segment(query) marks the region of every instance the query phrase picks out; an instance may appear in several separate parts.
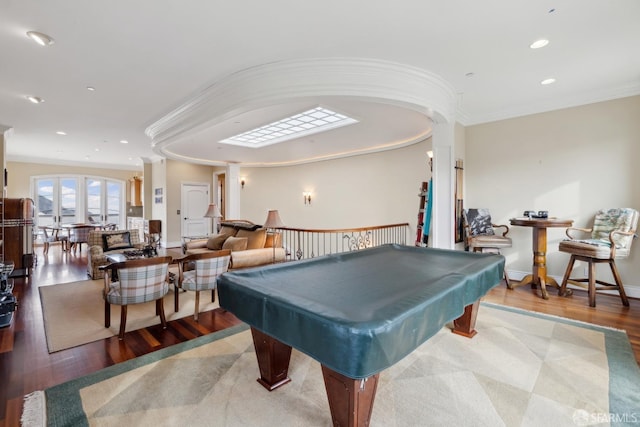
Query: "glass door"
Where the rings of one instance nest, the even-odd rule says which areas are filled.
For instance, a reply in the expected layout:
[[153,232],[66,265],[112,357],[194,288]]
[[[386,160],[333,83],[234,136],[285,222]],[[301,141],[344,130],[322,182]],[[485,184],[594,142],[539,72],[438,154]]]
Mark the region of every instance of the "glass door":
[[41,226],[58,226],[62,224],[70,224],[78,221],[78,208],[77,204],[78,184],[77,178],[50,177],[52,178],[38,178],[35,182],[35,200],[37,212],[37,224]]
[[124,201],[123,196],[124,192],[122,183],[106,179],[86,178],[86,188],[87,222],[92,223],[116,223],[119,227],[123,225],[123,217]]

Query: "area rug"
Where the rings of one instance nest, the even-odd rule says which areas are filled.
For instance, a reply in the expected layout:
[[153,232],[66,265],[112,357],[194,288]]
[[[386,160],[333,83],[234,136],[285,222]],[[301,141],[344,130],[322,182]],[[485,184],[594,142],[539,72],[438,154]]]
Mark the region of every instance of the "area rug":
[[[104,284],[102,280],[89,280],[39,287],[46,336],[49,352],[54,352],[118,335],[120,324],[120,306],[111,306],[111,328],[104,328],[104,302],[102,294]],[[130,305],[127,314],[126,331],[132,331],[160,323],[159,317],[155,315],[155,302]],[[195,306],[195,292],[180,292],[180,309],[177,313],[173,311],[174,302],[173,285],[170,291],[164,298],[165,313],[167,321],[193,315]],[[201,293],[200,304],[200,312],[211,310],[219,306],[217,302],[211,303],[209,291]]]
[[[381,373],[371,421],[371,426],[500,426],[535,426],[622,425],[640,421],[640,372],[625,332],[484,303],[479,311],[476,337],[469,339],[453,334],[445,328],[397,364]],[[292,382],[273,392],[266,391],[256,380],[259,374],[250,332],[245,324],[161,350],[27,396],[23,416],[24,426],[71,426],[81,425],[104,426],[331,426],[331,420],[320,367],[316,361],[294,350],[289,371]],[[46,415],[46,421],[36,419],[38,415]]]

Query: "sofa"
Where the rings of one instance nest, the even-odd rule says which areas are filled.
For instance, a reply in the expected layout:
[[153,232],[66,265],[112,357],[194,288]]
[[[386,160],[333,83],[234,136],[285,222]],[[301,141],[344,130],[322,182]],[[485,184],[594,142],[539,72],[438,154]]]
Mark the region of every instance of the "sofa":
[[93,230],[89,232],[87,242],[89,247],[88,254],[87,273],[93,279],[100,279],[104,277],[104,271],[100,270],[101,266],[109,264],[107,260],[107,255],[117,253],[121,253],[127,250],[138,249],[142,249],[144,245],[140,238],[139,230],[134,229],[130,230]]
[[266,229],[247,220],[222,221],[219,232],[204,239],[198,239],[185,242],[183,246],[183,252],[188,255],[198,253],[227,249],[231,250],[231,258],[229,269],[237,269],[261,266],[275,262],[281,262],[285,260],[285,251],[282,247],[280,233],[268,233]]

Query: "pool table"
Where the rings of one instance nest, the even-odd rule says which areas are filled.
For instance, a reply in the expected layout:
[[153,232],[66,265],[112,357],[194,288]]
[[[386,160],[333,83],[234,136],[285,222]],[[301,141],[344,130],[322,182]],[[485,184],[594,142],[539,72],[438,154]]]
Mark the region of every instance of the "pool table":
[[219,305],[251,326],[260,373],[259,383],[269,390],[273,390],[289,382],[288,369],[292,347],[304,352],[321,364],[334,425],[368,425],[373,406],[379,373],[399,361],[436,333],[447,323],[453,321],[453,331],[468,337],[473,337],[479,299],[500,282],[503,276],[504,258],[500,255],[396,245],[384,245],[378,247],[258,268],[228,272],[218,279]]

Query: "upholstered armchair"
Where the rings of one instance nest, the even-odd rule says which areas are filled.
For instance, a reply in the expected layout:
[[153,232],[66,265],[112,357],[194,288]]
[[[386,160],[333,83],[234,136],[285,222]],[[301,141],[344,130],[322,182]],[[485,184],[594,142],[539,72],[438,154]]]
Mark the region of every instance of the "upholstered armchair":
[[114,230],[110,231],[104,230],[93,230],[89,232],[88,243],[89,248],[87,258],[87,273],[93,280],[103,278],[104,272],[101,267],[108,264],[107,255],[114,253],[120,253],[126,250],[137,249],[142,249],[145,245],[141,242],[139,232],[136,228],[131,230]]
[[[506,225],[493,224],[489,209],[479,208],[475,209],[467,209],[463,210],[463,219],[465,250],[471,249],[475,252],[489,252],[500,253],[501,248],[513,247],[511,238],[507,236],[510,228]],[[507,286],[511,288],[508,276],[505,269],[504,275]],[[495,229],[503,229],[502,234],[496,234]]]
[[121,306],[121,318],[118,338],[123,340],[126,326],[128,305],[156,301],[156,315],[160,316],[162,326],[166,329],[166,320],[164,311],[163,298],[168,292],[169,288],[168,279],[168,267],[172,260],[171,256],[131,260],[112,264],[105,268],[103,294],[105,302],[105,327],[110,327],[111,321],[110,308],[112,304]]
[[[588,290],[589,304],[592,308],[596,306],[596,290],[615,290],[619,292],[623,305],[628,306],[629,304],[615,260],[628,257],[637,231],[638,211],[630,208],[600,209],[595,216],[592,228],[568,228],[566,232],[568,239],[559,243],[559,251],[571,254],[571,255],[559,292],[561,296],[571,295],[571,291],[566,288],[568,283],[584,288]],[[607,263],[610,267],[615,283],[612,283],[597,279],[595,265],[601,263]],[[572,278],[571,274],[576,261],[582,261],[588,263],[588,278]]]
[[195,301],[194,320],[198,322],[200,291],[211,290],[211,301],[215,302],[215,291],[218,276],[228,271],[231,255],[231,250],[219,250],[206,253],[200,253],[189,255],[181,259],[178,264],[179,268],[178,278],[174,283],[174,308],[176,312],[179,310],[179,297],[180,289],[187,291],[195,291]]

